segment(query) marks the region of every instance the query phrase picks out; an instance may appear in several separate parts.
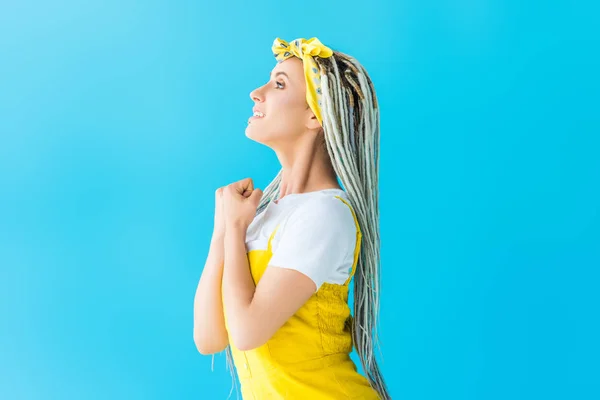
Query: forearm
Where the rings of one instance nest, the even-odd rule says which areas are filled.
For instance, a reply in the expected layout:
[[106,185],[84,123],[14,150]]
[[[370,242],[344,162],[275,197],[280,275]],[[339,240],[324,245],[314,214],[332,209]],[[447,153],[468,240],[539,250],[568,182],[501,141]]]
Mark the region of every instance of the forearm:
[[250,272],[245,243],[246,229],[242,226],[232,224],[226,229],[224,246],[225,250],[223,280],[223,298],[225,309],[227,313],[229,327],[231,336],[236,346],[241,349],[245,347],[249,341],[252,341],[253,336],[253,323],[250,313],[252,301],[255,291],[255,285]]
[[211,240],[209,252],[196,292],[194,300],[194,340],[199,351],[204,354],[214,353],[222,350],[226,347],[228,340],[224,319],[221,286],[222,286],[224,255],[224,233],[215,232]]

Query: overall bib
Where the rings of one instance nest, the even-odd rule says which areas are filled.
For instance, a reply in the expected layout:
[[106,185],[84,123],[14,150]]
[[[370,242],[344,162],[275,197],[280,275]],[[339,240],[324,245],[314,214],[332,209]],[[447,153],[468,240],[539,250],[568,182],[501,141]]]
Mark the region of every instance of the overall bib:
[[[371,387],[366,378],[357,372],[356,366],[350,357],[352,346],[351,326],[352,319],[347,301],[349,284],[355,272],[359,254],[362,235],[353,209],[344,199],[335,196],[350,208],[354,217],[356,226],[356,244],[352,269],[350,275],[344,284],[324,283],[318,290],[264,345],[249,351],[239,351],[230,341],[233,358],[240,382],[243,400],[283,399],[302,400],[380,399],[377,392]],[[247,253],[251,272],[255,285],[259,282],[268,265],[272,255],[271,242],[278,228],[277,226],[270,236],[266,250],[252,250]]]

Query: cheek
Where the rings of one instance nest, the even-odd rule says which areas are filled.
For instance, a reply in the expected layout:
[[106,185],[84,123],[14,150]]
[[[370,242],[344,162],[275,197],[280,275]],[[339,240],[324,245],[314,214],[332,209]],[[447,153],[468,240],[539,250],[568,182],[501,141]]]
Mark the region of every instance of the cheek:
[[294,96],[282,96],[267,108],[270,110],[269,116],[273,118],[272,119],[284,124],[289,128],[290,126],[297,126],[300,120],[305,116],[304,112],[306,108],[306,104]]
[[264,122],[269,126],[269,130],[274,134],[285,135],[293,135],[297,132],[302,130],[303,120],[304,117],[301,109],[299,108],[297,103],[293,103],[285,103],[279,104],[276,111],[272,112],[268,118]]

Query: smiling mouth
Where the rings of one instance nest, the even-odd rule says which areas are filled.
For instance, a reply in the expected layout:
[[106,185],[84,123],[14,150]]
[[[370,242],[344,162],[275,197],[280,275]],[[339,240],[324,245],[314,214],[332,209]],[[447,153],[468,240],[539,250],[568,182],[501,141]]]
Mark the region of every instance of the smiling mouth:
[[261,119],[265,117],[265,115],[259,112],[256,112],[255,114],[248,119],[248,123],[250,123],[250,121]]

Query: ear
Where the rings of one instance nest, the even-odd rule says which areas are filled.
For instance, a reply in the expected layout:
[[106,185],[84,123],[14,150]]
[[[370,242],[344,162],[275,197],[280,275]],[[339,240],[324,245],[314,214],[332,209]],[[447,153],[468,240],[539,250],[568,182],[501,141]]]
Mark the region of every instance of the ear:
[[311,130],[320,129],[322,129],[322,127],[317,118],[311,110],[311,115],[309,120],[307,124],[307,128]]

